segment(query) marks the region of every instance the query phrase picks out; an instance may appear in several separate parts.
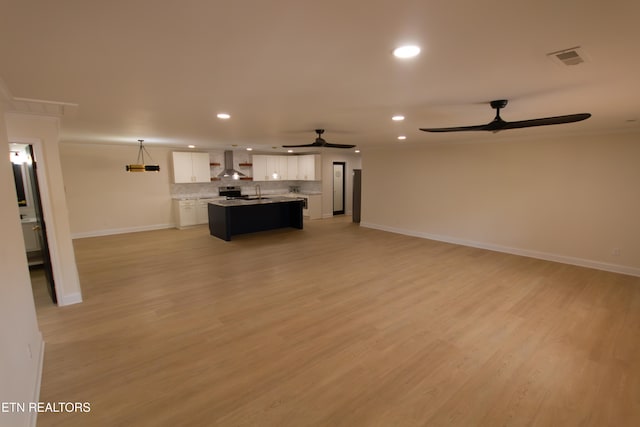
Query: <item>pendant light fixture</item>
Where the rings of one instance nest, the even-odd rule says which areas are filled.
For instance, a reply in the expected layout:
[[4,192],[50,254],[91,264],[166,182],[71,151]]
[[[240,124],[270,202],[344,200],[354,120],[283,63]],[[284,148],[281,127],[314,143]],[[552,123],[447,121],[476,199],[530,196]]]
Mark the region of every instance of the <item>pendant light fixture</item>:
[[151,156],[143,145],[143,140],[139,138],[139,147],[138,156],[135,164],[129,164],[125,166],[126,171],[131,172],[139,172],[152,171],[159,172],[160,170],[159,165],[146,165],[144,156],[146,152],[148,157],[152,160]]

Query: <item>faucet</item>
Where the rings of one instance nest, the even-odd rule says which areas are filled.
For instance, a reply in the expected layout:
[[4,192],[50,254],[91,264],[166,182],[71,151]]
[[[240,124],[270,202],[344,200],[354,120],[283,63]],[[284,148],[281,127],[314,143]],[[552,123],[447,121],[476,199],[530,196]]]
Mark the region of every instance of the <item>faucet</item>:
[[256,191],[256,195],[257,195],[259,200],[262,199],[261,193],[261,189],[259,184],[256,184],[255,187]]

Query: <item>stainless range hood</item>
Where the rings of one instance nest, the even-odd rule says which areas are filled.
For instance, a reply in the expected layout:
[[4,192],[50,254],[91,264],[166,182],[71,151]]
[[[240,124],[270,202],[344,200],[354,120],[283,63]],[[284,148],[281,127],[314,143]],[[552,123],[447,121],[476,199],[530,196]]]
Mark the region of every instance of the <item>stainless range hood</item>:
[[227,150],[229,151],[224,151],[224,170],[216,176],[219,178],[227,178],[238,179],[245,176],[244,174],[234,169],[233,155],[233,151]]

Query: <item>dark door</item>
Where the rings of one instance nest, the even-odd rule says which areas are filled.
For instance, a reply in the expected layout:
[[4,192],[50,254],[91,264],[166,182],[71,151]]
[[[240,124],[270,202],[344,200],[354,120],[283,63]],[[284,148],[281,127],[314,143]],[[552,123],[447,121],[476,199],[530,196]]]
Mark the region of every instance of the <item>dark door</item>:
[[356,223],[360,223],[361,219],[361,169],[353,169],[353,188],[352,217],[352,221]]
[[345,179],[344,175],[345,167],[345,162],[333,162],[333,214],[336,215],[345,214]]
[[43,267],[47,283],[47,289],[53,302],[57,304],[57,299],[48,243],[45,222],[43,218],[41,198],[37,175],[37,163],[34,153],[33,146],[29,145],[28,148],[29,155],[33,161],[29,164],[28,162],[26,167],[31,185],[31,189],[33,197],[35,214],[37,220],[35,230],[41,248],[42,254]]

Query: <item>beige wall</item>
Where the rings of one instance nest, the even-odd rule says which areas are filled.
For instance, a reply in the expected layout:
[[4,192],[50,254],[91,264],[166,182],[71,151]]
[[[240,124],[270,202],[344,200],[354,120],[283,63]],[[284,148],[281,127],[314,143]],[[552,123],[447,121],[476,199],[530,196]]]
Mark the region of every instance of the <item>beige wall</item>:
[[549,140],[497,142],[437,145],[368,151],[363,154],[363,190],[362,225],[413,235],[611,270],[640,275],[640,229],[637,222],[640,217],[640,133],[629,133]]
[[[0,79],[0,146],[4,147],[4,161],[0,162],[0,233],[1,237],[0,242],[0,402],[28,402],[37,400],[43,344],[37,321],[26,256],[13,177],[9,161],[7,159],[9,149],[5,118],[4,96]],[[30,413],[0,413],[0,426],[26,426],[32,422]]]
[[62,143],[60,147],[61,158],[70,216],[71,230],[74,237],[78,237],[171,227],[174,223],[170,191],[170,171],[169,162],[171,149],[149,145],[145,145],[154,162],[160,165],[160,172],[131,173],[125,170],[125,164],[135,163],[138,151],[138,145],[122,145]]
[[[60,143],[60,153],[72,233],[73,237],[93,236],[171,227],[175,222],[172,211],[171,196],[171,152],[176,149],[150,145],[146,146],[155,161],[161,166],[160,173],[131,173],[124,171],[125,164],[134,162],[137,156],[137,146],[132,145],[67,143]],[[334,161],[346,162],[346,212],[351,214],[352,204],[352,169],[361,167],[361,159],[359,155],[332,150],[322,153],[323,181],[322,185],[323,199],[322,214],[326,217],[332,216],[332,165]]]

